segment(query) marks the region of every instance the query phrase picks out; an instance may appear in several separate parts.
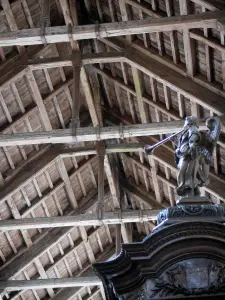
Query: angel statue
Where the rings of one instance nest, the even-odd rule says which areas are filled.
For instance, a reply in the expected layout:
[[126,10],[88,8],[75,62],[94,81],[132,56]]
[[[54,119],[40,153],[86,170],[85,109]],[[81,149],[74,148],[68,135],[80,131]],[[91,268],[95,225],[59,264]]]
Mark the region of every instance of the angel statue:
[[220,119],[216,117],[211,117],[206,120],[206,125],[209,130],[205,133],[199,131],[199,123],[197,117],[186,117],[184,126],[184,130],[179,139],[177,147],[175,151],[175,157],[177,165],[179,171],[177,179],[178,185],[177,190],[177,194],[182,197],[187,196],[200,196],[200,187],[208,185],[209,181],[209,170],[211,162],[213,151],[215,147],[219,137],[220,131]]
[[[175,153],[175,158],[177,166],[179,170],[177,181],[178,185],[177,190],[177,195],[184,197],[200,196],[200,188],[209,184],[209,170],[213,152],[219,137],[221,126],[219,117],[210,117],[206,119],[207,132],[200,132],[198,118],[190,116],[186,117],[183,129],[181,133],[177,144],[175,143],[176,148]],[[155,147],[164,143],[162,141],[154,146],[145,146],[144,150],[146,154],[150,154]],[[173,140],[177,133],[167,138],[163,141]]]

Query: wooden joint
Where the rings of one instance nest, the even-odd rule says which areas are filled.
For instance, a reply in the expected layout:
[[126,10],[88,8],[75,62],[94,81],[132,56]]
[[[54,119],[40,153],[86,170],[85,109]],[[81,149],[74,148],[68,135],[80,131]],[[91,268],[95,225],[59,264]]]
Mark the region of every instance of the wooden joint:
[[82,65],[82,63],[81,52],[79,51],[72,51],[71,57],[72,65],[74,68],[78,68],[80,69]]
[[72,28],[72,24],[70,22],[67,27],[67,32],[70,43],[72,44],[73,42]]
[[100,125],[98,125],[95,127],[96,135],[96,139],[97,141],[101,141],[101,135],[100,137],[101,132],[101,128]]
[[96,39],[100,39],[100,26],[99,22],[96,22],[95,25],[95,29]]
[[124,49],[124,56],[126,59],[130,59],[130,57],[133,51],[133,48],[132,43],[128,43],[127,41],[125,48]]
[[119,224],[122,224],[122,219],[123,215],[122,217],[122,211],[120,209],[116,209],[115,213],[117,214],[119,220]]
[[120,123],[119,130],[120,139],[125,139],[124,134],[124,127],[122,123]]
[[219,18],[217,21],[217,29],[221,31],[225,32],[225,17],[221,17],[223,18]]
[[49,27],[50,25],[50,21],[49,17],[45,16],[43,16],[42,18],[41,16],[40,23],[40,33],[41,39],[43,43],[43,44],[47,44],[47,42],[45,34],[46,27]]
[[104,203],[98,203],[97,206],[97,216],[99,223],[100,221],[100,226],[104,224],[103,220],[104,214]]
[[139,214],[140,219],[140,223],[143,223],[143,211],[144,210],[140,209]]
[[105,156],[106,152],[106,150],[105,145],[103,141],[99,142],[97,144],[97,155],[101,157],[101,156]]
[[76,137],[77,133],[77,128],[81,127],[80,126],[80,120],[78,115],[77,117],[76,117],[72,119],[71,118],[71,122],[72,136],[75,137]]
[[15,67],[28,66],[29,64],[29,59],[26,51],[21,57],[21,59],[17,62]]

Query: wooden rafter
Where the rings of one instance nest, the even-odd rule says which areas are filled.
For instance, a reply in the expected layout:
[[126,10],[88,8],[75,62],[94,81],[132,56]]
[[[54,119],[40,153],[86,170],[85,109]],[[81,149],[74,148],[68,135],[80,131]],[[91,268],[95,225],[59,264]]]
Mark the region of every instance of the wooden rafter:
[[[114,39],[109,40],[103,39],[102,41],[108,44],[109,43],[113,48],[118,49],[122,52],[126,47],[127,49],[126,58],[127,58],[126,62],[132,66],[136,67],[143,72],[148,75],[156,79],[156,80],[169,87],[173,90],[180,93],[192,101],[200,105],[216,114],[221,115],[225,108],[220,106],[223,102],[223,97],[211,91],[205,87],[200,85],[196,83],[192,80],[187,78],[184,74],[177,72],[177,69],[171,68],[168,64],[164,64],[156,57],[149,56],[145,51],[140,52],[135,45],[127,48],[127,45],[125,42],[119,41]],[[214,100],[212,104],[212,99]]]
[[[5,61],[2,67],[6,72],[1,78],[1,100],[5,122],[0,145],[8,133],[11,138],[26,137],[29,130],[31,139],[41,137],[36,130],[50,130],[42,133],[47,145],[52,138],[51,134],[59,140],[66,133],[64,140],[76,142],[75,148],[61,149],[53,152],[48,144],[45,151],[37,143],[29,153],[30,141],[25,145],[4,146],[2,154],[4,156],[3,173],[5,180],[5,188],[0,193],[2,207],[6,206],[15,220],[0,220],[0,227],[9,225],[7,229],[21,230],[22,247],[18,249],[10,232],[4,230],[0,234],[13,253],[9,255],[5,254],[6,246],[0,253],[3,264],[0,268],[0,279],[9,279],[26,278],[29,282],[21,282],[32,289],[32,279],[46,279],[51,276],[62,277],[61,266],[63,265],[67,273],[63,287],[71,280],[67,280],[69,276],[90,276],[90,264],[99,259],[103,260],[110,257],[108,249],[114,250],[115,239],[119,252],[122,232],[123,242],[132,242],[130,232],[123,222],[137,222],[138,231],[147,234],[152,230],[158,209],[175,203],[176,173],[172,148],[166,145],[156,151],[149,160],[142,151],[144,144],[158,141],[157,133],[164,134],[171,133],[162,130],[158,132],[154,129],[154,136],[146,137],[142,132],[135,137],[127,126],[131,124],[136,125],[139,115],[144,129],[153,120],[160,122],[167,120],[176,121],[174,128],[182,129],[183,123],[179,118],[184,118],[188,111],[187,105],[191,105],[192,113],[198,115],[221,115],[225,108],[223,103],[225,92],[214,83],[215,66],[210,66],[210,48],[222,54],[222,71],[224,66],[224,39],[222,21],[211,20],[206,26],[204,22],[194,25],[197,15],[172,18],[172,24],[166,16],[177,15],[178,9],[173,7],[170,0],[165,0],[162,8],[159,1],[152,1],[150,6],[145,1],[119,0],[120,10],[115,12],[114,1],[108,0],[108,11],[101,5],[101,1],[85,1],[90,17],[96,8],[101,22],[109,18],[114,22],[121,18],[131,23],[119,23],[133,26],[124,28],[125,39],[107,38],[110,31],[119,36],[113,24],[106,24],[78,27],[76,11],[72,1],[56,0],[60,16],[64,16],[66,22],[64,39],[77,50],[77,42],[71,39],[69,23],[73,30],[92,28],[92,32],[94,48],[102,53],[82,53],[82,63],[81,80],[84,94],[93,125],[90,129],[83,127],[77,131],[82,139],[85,133],[95,142],[108,137],[123,139],[122,144],[105,144],[105,171],[111,190],[111,197],[107,185],[103,186],[105,191],[104,206],[110,205],[111,210],[118,209],[114,212],[106,212],[101,220],[95,213],[97,200],[97,159],[87,157],[98,153],[94,142],[85,147],[76,139],[70,139],[72,135],[71,129],[66,129],[71,117],[72,99],[70,92],[72,81],[70,70],[72,65],[71,56],[60,54],[66,52],[63,44],[58,46],[59,51],[56,58],[41,58],[42,52],[26,56],[13,65],[18,58],[16,49],[8,55],[8,48],[0,48],[0,57]],[[207,76],[208,82],[194,72],[194,60],[190,61],[192,65],[187,64],[187,72],[184,63],[180,59],[180,33],[186,31],[186,45],[194,40],[201,44],[209,55],[206,59]],[[41,37],[41,30],[37,28],[26,0],[16,0],[0,12],[1,16],[6,14],[7,27],[11,29],[22,28],[17,15],[13,16],[15,9],[22,6],[28,26],[34,29],[38,43],[50,42],[47,27],[43,30],[48,34]],[[221,187],[225,182],[220,169],[223,155],[224,143],[222,134],[210,175],[211,184],[203,190],[217,203],[224,202],[225,195]],[[60,286],[48,286],[51,282],[45,281],[46,296],[58,300],[71,300],[75,297],[91,299],[97,295],[105,300],[103,288],[95,287],[62,289],[58,291],[52,289]],[[113,165],[108,156],[111,152],[120,154],[126,176],[120,180],[121,188],[125,194],[125,203],[134,209],[120,213],[120,197]],[[33,96],[35,106],[27,106],[25,97],[18,88],[22,80],[33,76],[36,83],[28,94]],[[202,12],[225,8],[216,6],[221,1],[189,0],[199,6]],[[22,290],[18,293],[6,294],[13,300],[28,298]],[[209,28],[220,29],[221,40],[211,38]],[[63,208],[56,194],[65,193],[68,209]],[[43,73],[43,82],[49,90],[49,95],[41,87],[37,76],[38,72]],[[147,16],[156,19],[148,26],[148,21],[132,21],[136,13],[141,20]],[[14,95],[12,104],[16,103],[18,109],[15,114],[7,98],[7,93]],[[106,101],[99,92],[104,88],[111,106],[109,117]],[[54,108],[58,119],[57,127],[51,115],[51,104]],[[39,113],[38,122],[43,125],[37,128],[31,121]],[[56,71],[52,68],[58,68],[60,85],[54,83],[59,79],[50,74]],[[44,228],[69,226],[60,230],[56,228],[43,232],[37,226]],[[106,183],[103,176],[103,164],[101,159],[100,183]],[[57,214],[61,216],[54,218],[50,207],[57,206]],[[37,197],[32,199],[28,190],[33,186]],[[35,236],[31,236],[30,225],[39,230]],[[59,174],[59,179],[55,179],[52,170],[53,164]],[[16,69],[8,72],[3,66],[9,64]],[[45,45],[46,52],[54,51],[53,45]],[[29,275],[30,265],[35,269],[34,278]],[[136,218],[125,219],[127,213],[135,214]],[[73,261],[70,255],[74,255],[77,267],[72,269]],[[25,47],[18,44],[17,48],[21,55]],[[38,180],[41,176],[45,179],[47,188]],[[112,127],[104,127],[102,122],[107,120],[107,126],[112,121]],[[65,106],[60,103],[60,97],[66,97]],[[118,221],[117,229],[107,226]],[[70,215],[71,206],[75,209],[77,215]],[[35,218],[41,210],[45,218]],[[178,26],[183,20],[189,20],[187,25]],[[33,289],[33,296],[38,300],[39,294]],[[81,256],[80,247],[85,255],[86,263]],[[134,22],[142,27],[135,29]],[[168,43],[171,47],[168,60]],[[43,257],[49,258],[48,262],[44,263]],[[84,179],[85,170],[90,174]],[[100,114],[104,103],[104,115]],[[132,118],[132,122],[127,118],[128,113]],[[75,177],[78,186],[73,186]],[[190,30],[190,26],[197,26],[194,30]],[[113,123],[113,116],[117,117],[117,121]],[[143,43],[139,38],[139,33],[143,38]],[[30,54],[30,46],[25,49]],[[92,214],[82,214],[88,210]],[[217,16],[223,12],[214,12]],[[152,45],[157,50],[155,55]],[[112,218],[105,219],[112,213]],[[58,132],[59,125],[63,130]],[[65,108],[68,101],[69,109]]]
[[[63,239],[67,238],[69,234],[73,231],[74,227],[68,227],[61,230],[53,229],[43,234],[42,238],[37,244],[32,247],[28,253],[24,253],[10,264],[7,268],[1,268],[0,273],[0,279],[5,280],[11,278],[15,276],[27,268],[32,262],[43,254],[47,251],[49,251],[58,245]],[[80,208],[78,208],[77,213],[80,213],[84,211],[84,209],[89,209],[96,205],[96,190],[87,197],[82,200]],[[77,247],[80,242],[79,240],[75,243]]]

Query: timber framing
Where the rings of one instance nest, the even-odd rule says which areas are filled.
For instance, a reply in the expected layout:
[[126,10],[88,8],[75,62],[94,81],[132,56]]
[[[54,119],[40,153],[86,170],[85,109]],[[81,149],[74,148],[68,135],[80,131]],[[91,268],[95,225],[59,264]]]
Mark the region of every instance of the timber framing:
[[[223,17],[225,11],[216,11],[214,12],[208,12],[197,15],[193,15],[165,18],[157,20],[149,20],[131,21],[116,23],[109,23],[101,24],[97,27],[94,25],[72,26],[72,30],[71,35],[73,40],[80,40],[98,38],[103,38],[144,33],[150,33],[175,30],[179,30],[183,28],[191,29],[194,28],[220,28],[219,19]],[[24,30],[1,33],[0,36],[0,47],[3,47],[15,45],[31,45],[44,44],[40,33],[40,29],[28,29]],[[45,27],[45,39],[47,44],[54,43],[70,42],[70,37],[68,33],[68,27],[64,26],[51,28],[52,27]]]
[[184,117],[193,114],[200,118],[200,130],[206,130],[205,119],[210,116],[220,116],[222,124],[222,133],[215,151],[210,171],[210,184],[202,189],[202,193],[218,204],[225,202],[225,193],[223,187],[225,183],[224,160],[225,154],[224,125],[225,69],[224,6],[221,0],[187,0],[183,1],[151,0],[103,0],[84,0],[85,7],[77,9],[72,0],[12,0],[3,0],[0,12],[0,131],[0,280],[1,296],[14,300],[35,300],[50,299],[61,300],[88,299],[105,300],[104,291],[100,281],[92,274],[91,263],[111,258],[120,251],[122,242],[134,242],[151,233],[155,226],[159,210],[175,204],[177,169],[174,162],[173,149],[169,143],[157,148],[151,156],[146,156],[143,150],[144,144],[152,145],[167,135],[182,130]]
[[86,277],[82,276],[77,278],[71,278],[49,279],[29,280],[25,280],[1,281],[0,284],[1,289],[5,289],[7,291],[14,291],[30,289],[34,289],[53,288],[62,288],[62,287],[66,288],[77,287],[94,286],[98,285],[101,286],[102,284],[101,280],[96,276],[92,275],[93,276]]
[[99,226],[105,224],[120,224],[142,222],[155,221],[158,214],[160,210],[132,210],[134,211],[110,212],[104,213],[104,217],[102,219],[98,219],[97,215],[93,214],[85,214],[78,216],[53,217],[49,218],[22,219],[18,220],[4,220],[0,221],[0,230],[10,230],[42,228],[68,227],[73,226],[86,226],[90,225],[95,226]]
[[[18,65],[29,66],[31,70],[35,70],[48,68],[61,67],[72,66],[72,61],[71,57],[69,57],[65,59],[59,58],[54,58],[38,59],[34,60],[30,59],[24,59],[20,62],[19,60]],[[100,63],[120,62],[124,62],[125,56],[124,52],[105,52],[103,53],[99,53],[83,54],[81,59],[83,65],[95,64]]]
[[[71,129],[64,129],[52,131],[39,132],[31,133],[30,132],[24,133],[17,133],[10,135],[2,135],[0,138],[0,146],[24,145],[35,144],[46,144],[50,143],[54,144],[61,143],[69,143],[89,141],[105,140],[110,139],[123,137],[124,138],[139,136],[144,136],[160,134],[167,134],[173,132],[178,132],[182,130],[183,126],[183,121],[172,121],[159,124],[157,123],[153,123],[134,125],[124,125],[112,127],[95,127],[77,128],[76,135],[73,135]],[[205,131],[206,127],[202,121],[201,125],[201,129]]]

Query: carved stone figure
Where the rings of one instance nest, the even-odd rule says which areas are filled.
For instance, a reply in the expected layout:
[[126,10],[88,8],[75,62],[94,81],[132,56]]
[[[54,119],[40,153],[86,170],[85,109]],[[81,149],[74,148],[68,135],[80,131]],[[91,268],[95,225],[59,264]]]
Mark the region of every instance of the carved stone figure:
[[219,118],[215,117],[211,117],[206,120],[206,125],[208,129],[208,133],[203,133],[199,131],[198,119],[194,117],[188,117],[185,119],[184,130],[180,137],[175,154],[177,165],[179,172],[177,180],[178,181],[177,194],[180,196],[200,196],[200,187],[208,185],[209,181],[209,169],[214,148],[217,142],[220,132],[220,122]]
[[172,135],[152,146],[146,145],[144,148],[144,152],[149,155],[158,147],[168,141],[173,141],[176,136],[180,133],[180,137],[177,144],[174,142],[176,144],[175,157],[176,162],[179,172],[177,179],[178,184],[177,193],[179,196],[186,197],[200,196],[200,187],[208,185],[209,181],[209,168],[211,163],[212,155],[220,134],[220,119],[216,117],[211,117],[206,120],[206,125],[209,130],[205,133],[199,131],[199,122],[198,118],[191,116],[185,118],[185,123],[182,131]]

